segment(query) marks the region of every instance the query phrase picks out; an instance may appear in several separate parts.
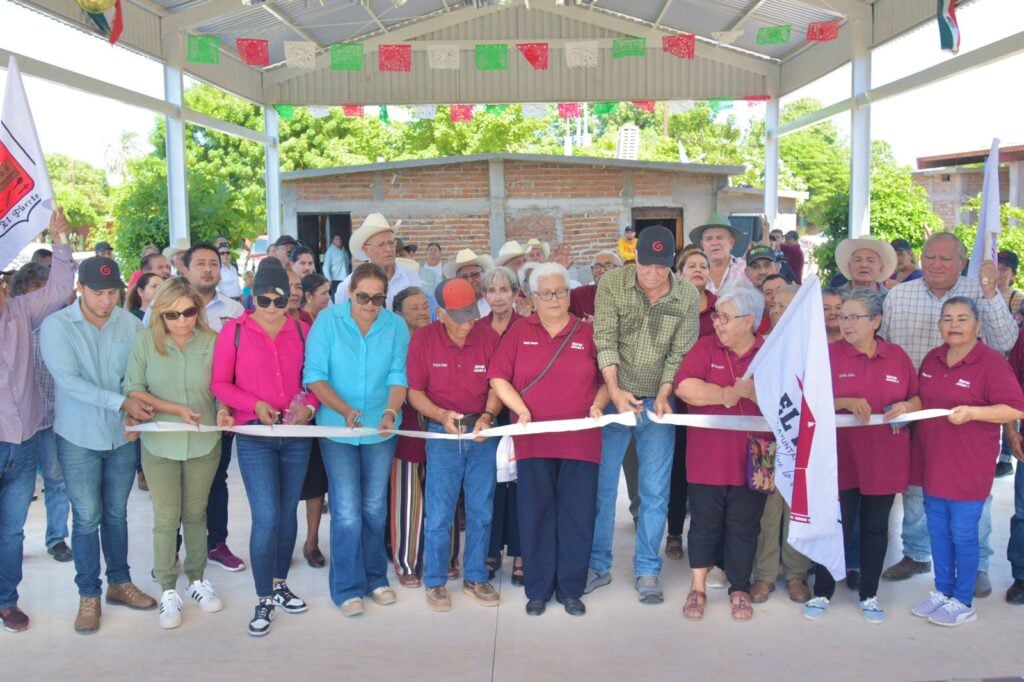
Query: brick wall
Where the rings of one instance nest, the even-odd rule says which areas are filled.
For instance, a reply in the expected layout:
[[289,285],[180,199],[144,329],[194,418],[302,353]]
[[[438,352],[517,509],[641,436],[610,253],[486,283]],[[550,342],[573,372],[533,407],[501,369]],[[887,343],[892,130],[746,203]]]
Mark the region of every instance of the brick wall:
[[486,199],[489,195],[489,178],[488,163],[479,162],[406,169],[398,171],[385,171],[380,173],[383,188],[384,200],[408,199],[431,200],[466,199]]
[[566,199],[596,197],[611,198],[621,196],[624,170],[620,168],[610,168],[528,162],[505,161],[504,166],[506,193],[507,199]]
[[373,173],[359,173],[348,175],[326,176],[314,178],[304,179],[295,183],[299,200],[321,201],[326,200],[348,201],[373,200]]

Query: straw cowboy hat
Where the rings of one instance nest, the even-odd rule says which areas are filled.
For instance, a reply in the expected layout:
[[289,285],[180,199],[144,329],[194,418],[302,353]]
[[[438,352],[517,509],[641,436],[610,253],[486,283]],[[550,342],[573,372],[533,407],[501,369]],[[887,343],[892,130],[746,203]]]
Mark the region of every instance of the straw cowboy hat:
[[705,230],[712,228],[722,228],[728,230],[737,242],[746,235],[743,232],[731,224],[728,219],[719,213],[716,212],[711,214],[707,221],[703,224],[691,230],[689,234],[690,242],[700,247],[702,237]]
[[368,215],[359,228],[352,233],[349,244],[350,251],[354,257],[364,261],[370,260],[364,251],[364,244],[372,237],[377,234],[389,231],[394,233],[401,223],[400,219],[392,226],[382,214],[376,212]]
[[396,257],[396,263],[414,272],[418,273],[420,269],[420,263],[414,259],[403,257]]
[[488,254],[478,255],[470,249],[463,249],[458,251],[454,260],[445,264],[443,270],[444,275],[446,279],[456,278],[459,269],[469,265],[478,265],[485,271],[494,267],[494,261]]
[[897,262],[897,256],[893,247],[888,242],[866,237],[861,238],[852,238],[845,239],[838,244],[835,254],[836,263],[843,276],[852,281],[849,265],[850,260],[855,252],[862,249],[868,249],[877,253],[881,260],[882,266],[876,282],[882,283],[896,270]]
[[178,238],[169,246],[162,250],[162,254],[169,262],[179,253],[189,250],[191,247],[189,240],[185,238]]
[[526,244],[525,251],[527,254],[534,248],[540,248],[544,255],[544,259],[548,259],[550,256],[550,246],[548,242],[542,242],[535,238],[531,238]]
[[499,266],[503,266],[511,260],[521,257],[526,257],[527,251],[515,240],[506,241],[502,246],[495,261],[495,265]]

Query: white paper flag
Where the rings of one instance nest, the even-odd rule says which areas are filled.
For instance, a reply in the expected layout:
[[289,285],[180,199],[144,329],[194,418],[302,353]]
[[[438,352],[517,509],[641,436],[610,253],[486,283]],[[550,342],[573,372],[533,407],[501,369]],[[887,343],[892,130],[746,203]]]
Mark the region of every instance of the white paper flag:
[[543,119],[546,114],[546,105],[539,103],[531,103],[520,106],[524,117],[534,119]]
[[309,106],[307,108],[311,116],[315,118],[320,119],[324,118],[330,115],[330,107],[326,106]]
[[283,41],[286,62],[287,66],[300,69],[314,69],[316,61],[316,44],[302,41]]
[[589,68],[596,67],[598,63],[598,43],[595,41],[580,41],[576,42],[567,42],[564,46],[566,64],[568,68]]
[[427,45],[428,65],[430,69],[442,69],[455,70],[460,68],[460,53],[458,45],[442,44]]
[[437,105],[417,105],[415,109],[415,115],[418,120],[431,120],[436,119]]
[[712,37],[718,42],[723,45],[731,45],[743,35],[744,31],[742,30],[731,30],[733,31],[712,32]]

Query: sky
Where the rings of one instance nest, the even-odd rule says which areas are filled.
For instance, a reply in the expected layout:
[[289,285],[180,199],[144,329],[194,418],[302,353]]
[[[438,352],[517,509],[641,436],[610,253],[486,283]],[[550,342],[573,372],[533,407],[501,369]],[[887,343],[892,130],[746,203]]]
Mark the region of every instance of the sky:
[[[1017,87],[1024,72],[1024,53],[1000,62],[872,105],[872,136],[890,142],[899,162],[913,165],[916,157],[987,148],[995,136],[1004,144],[1024,144],[1024,88]],[[155,62],[17,5],[9,0],[0,0],[0,47],[156,97],[162,97],[162,68]],[[105,168],[108,150],[124,131],[135,131],[145,153],[154,121],[154,113],[25,75],[25,82],[44,153],[62,153]],[[939,49],[936,25],[933,21],[913,33],[883,45],[873,52],[872,82],[875,87],[953,57]],[[958,10],[962,54],[1024,29],[1024,0],[979,0]],[[814,97],[827,105],[850,96],[850,68],[845,67],[783,98],[783,104],[797,97]],[[745,127],[752,116],[763,116],[763,107],[750,109],[738,105],[732,112]],[[845,132],[849,132],[849,113],[831,119]],[[0,71],[0,92],[6,81],[6,63]]]

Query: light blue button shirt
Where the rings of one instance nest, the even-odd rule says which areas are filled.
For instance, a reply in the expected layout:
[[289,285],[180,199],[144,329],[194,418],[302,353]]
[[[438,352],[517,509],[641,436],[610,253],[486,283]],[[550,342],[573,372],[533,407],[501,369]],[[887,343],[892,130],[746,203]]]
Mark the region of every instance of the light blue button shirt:
[[135,336],[143,327],[137,317],[116,306],[101,329],[84,319],[79,302],[75,303],[49,316],[42,324],[39,338],[41,354],[56,384],[54,432],[79,447],[100,451],[115,449],[126,443],[121,406],[125,399],[121,392],[122,381]]
[[[319,313],[310,331],[306,344],[303,383],[307,386],[318,381],[326,381],[347,404],[362,414],[362,425],[375,429],[384,414],[391,386],[407,386],[406,359],[409,342],[408,328],[403,318],[383,308],[365,338],[352,316],[350,301],[327,308]],[[344,416],[322,403],[316,414],[316,424],[330,426],[347,426]],[[352,439],[331,438],[335,441],[354,445],[379,443],[386,439],[378,435]],[[401,410],[395,424],[401,426]]]

